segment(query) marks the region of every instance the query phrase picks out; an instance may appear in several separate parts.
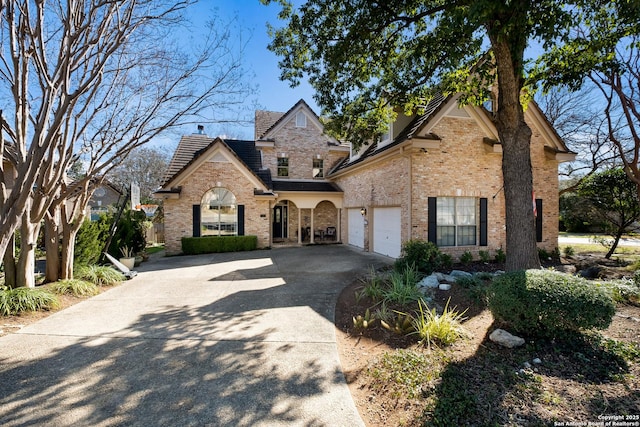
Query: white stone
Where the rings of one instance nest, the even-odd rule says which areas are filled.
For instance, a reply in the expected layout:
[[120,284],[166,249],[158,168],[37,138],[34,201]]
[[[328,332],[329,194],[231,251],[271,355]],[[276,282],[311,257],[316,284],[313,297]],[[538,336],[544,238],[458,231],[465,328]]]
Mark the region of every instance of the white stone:
[[447,291],[451,289],[451,285],[449,284],[443,283],[439,285],[439,289],[445,291]]
[[489,336],[490,340],[498,344],[508,348],[514,348],[522,345],[526,342],[523,338],[515,336],[504,330],[500,329],[496,329]]
[[535,358],[531,361],[535,364],[540,364],[542,363],[541,359],[537,358]]
[[529,362],[525,361],[523,364],[524,368],[526,369],[530,369],[532,366]]

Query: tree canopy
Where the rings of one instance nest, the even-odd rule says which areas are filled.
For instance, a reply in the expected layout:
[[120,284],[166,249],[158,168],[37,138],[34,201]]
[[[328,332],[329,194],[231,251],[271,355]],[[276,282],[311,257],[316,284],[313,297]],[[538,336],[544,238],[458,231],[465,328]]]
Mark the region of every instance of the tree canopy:
[[[530,145],[531,131],[524,120],[523,89],[537,81],[555,82],[556,74],[530,74],[524,51],[535,41],[546,51],[558,44],[565,45],[575,37],[574,29],[582,25],[590,26],[591,19],[601,19],[605,9],[618,15],[618,7],[628,16],[627,0],[610,2],[584,1],[569,2],[518,0],[505,1],[491,0],[468,1],[402,0],[377,1],[361,0],[309,0],[297,10],[287,0],[278,0],[283,7],[279,17],[287,22],[286,27],[270,29],[273,39],[270,48],[280,56],[281,77],[295,84],[307,77],[316,91],[316,99],[330,118],[328,127],[356,145],[365,143],[380,134],[394,116],[393,107],[402,106],[409,112],[418,112],[437,91],[445,94],[462,93],[461,102],[481,103],[493,88],[497,93],[497,110],[494,121],[503,149],[503,175],[505,195],[507,238],[507,269],[512,270],[539,266],[535,241],[534,219],[528,201],[532,192]],[[612,41],[594,31],[589,33],[605,51]],[[602,61],[602,56],[587,62],[575,75],[582,75]],[[611,38],[619,37],[628,29],[622,25]],[[268,5],[272,0],[261,0]]]

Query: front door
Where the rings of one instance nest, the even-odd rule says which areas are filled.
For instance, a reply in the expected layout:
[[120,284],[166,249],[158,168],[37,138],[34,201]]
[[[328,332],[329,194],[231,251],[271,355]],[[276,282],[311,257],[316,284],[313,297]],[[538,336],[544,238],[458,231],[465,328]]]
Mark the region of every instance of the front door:
[[274,207],[273,216],[273,239],[280,239],[287,238],[287,206],[282,205],[278,205]]

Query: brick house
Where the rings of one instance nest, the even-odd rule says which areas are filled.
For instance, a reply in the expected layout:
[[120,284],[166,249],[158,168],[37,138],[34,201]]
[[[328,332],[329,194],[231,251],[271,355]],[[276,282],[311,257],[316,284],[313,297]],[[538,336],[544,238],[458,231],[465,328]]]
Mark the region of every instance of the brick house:
[[[410,117],[400,114],[381,141],[355,149],[324,134],[320,119],[302,99],[286,113],[257,111],[255,117],[255,138],[252,142],[207,137],[201,127],[197,134],[183,136],[169,165],[164,185],[155,195],[164,199],[166,242],[167,253],[180,253],[182,236],[227,235],[257,235],[260,248],[282,243],[295,244],[336,241],[392,257],[400,256],[402,243],[410,238],[434,241],[442,250],[457,256],[468,250],[477,256],[480,250],[492,251],[505,246],[504,195],[502,191],[501,146],[489,112],[483,107],[457,107],[457,96],[441,97],[431,100],[424,114]],[[566,147],[535,104],[531,102],[524,116],[532,131],[531,155],[534,174],[537,236],[540,248],[551,250],[558,246],[558,164],[576,157]]]

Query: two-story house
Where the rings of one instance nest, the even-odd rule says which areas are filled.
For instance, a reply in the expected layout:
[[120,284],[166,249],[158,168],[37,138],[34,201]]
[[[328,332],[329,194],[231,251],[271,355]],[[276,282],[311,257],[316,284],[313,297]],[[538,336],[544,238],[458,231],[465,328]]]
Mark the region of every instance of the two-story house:
[[[399,257],[403,241],[411,239],[427,239],[436,243],[444,251],[457,255],[465,251],[495,250],[505,246],[504,195],[502,191],[501,146],[489,112],[482,107],[458,107],[456,96],[433,98],[423,115],[408,117],[400,114],[381,141],[356,150],[326,135],[318,117],[302,99],[286,113],[256,111],[255,138],[252,142],[207,137],[201,127],[197,133],[182,138],[171,161],[164,184],[155,196],[164,198],[166,241],[167,253],[180,253],[182,236],[227,235],[257,235],[260,247],[269,247],[280,242],[297,244],[335,241],[393,257]],[[534,178],[537,234],[540,247],[550,250],[557,247],[558,223],[558,164],[576,157],[562,142],[534,103],[527,108],[526,119],[533,131],[531,150]]]

